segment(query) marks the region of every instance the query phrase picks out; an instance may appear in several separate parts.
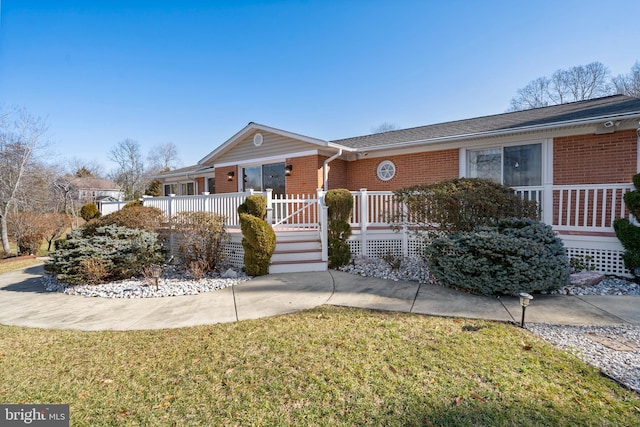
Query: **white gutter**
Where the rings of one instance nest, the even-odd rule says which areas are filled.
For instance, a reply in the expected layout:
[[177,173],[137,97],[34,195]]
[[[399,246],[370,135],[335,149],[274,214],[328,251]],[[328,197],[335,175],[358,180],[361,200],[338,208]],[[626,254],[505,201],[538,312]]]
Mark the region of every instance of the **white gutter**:
[[329,163],[337,158],[342,155],[343,150],[340,148],[338,152],[324,161],[323,166],[323,176],[324,186],[323,184],[324,191],[328,191],[328,165]]

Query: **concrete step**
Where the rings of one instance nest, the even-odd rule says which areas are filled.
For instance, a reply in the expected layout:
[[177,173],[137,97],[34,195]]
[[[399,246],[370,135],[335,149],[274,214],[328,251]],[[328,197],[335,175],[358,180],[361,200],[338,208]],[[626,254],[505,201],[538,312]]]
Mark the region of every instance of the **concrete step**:
[[284,273],[309,272],[323,271],[327,271],[327,263],[320,260],[316,260],[314,261],[300,261],[278,262],[272,262],[269,268],[269,274]]
[[319,249],[315,250],[309,250],[301,251],[297,250],[293,251],[275,251],[272,257],[272,262],[293,262],[302,261],[317,260],[321,259],[321,255],[322,251]]

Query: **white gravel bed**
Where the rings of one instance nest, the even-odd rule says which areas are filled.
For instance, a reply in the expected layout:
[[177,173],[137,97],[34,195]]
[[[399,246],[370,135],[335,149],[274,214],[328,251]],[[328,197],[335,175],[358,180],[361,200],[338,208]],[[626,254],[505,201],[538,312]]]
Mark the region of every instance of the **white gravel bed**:
[[229,269],[222,275],[209,275],[197,281],[175,272],[170,272],[158,280],[158,289],[143,278],[133,278],[126,280],[97,285],[71,285],[59,282],[50,275],[43,276],[43,284],[46,290],[52,292],[61,292],[71,295],[79,295],[87,297],[118,298],[143,298],[191,295],[218,290],[250,280],[250,276]]
[[[640,392],[640,326],[624,325],[604,327],[588,325],[580,326],[571,326],[527,323],[527,329],[561,349],[568,351],[597,368],[605,374],[631,389]],[[393,269],[389,263],[380,259],[369,259],[359,256],[352,264],[341,268],[341,271],[368,277],[376,277],[393,281],[404,280],[429,283],[428,271],[421,259],[404,259],[398,269]],[[640,286],[636,283],[613,277],[607,277],[596,286],[586,287],[565,286],[556,291],[548,293],[567,295],[640,295]],[[612,343],[618,350],[605,345],[601,341]]]
[[[570,352],[590,364],[596,367],[605,374],[635,391],[640,393],[640,327],[628,325],[610,326],[606,327],[596,326],[568,326],[527,323],[527,329],[556,346]],[[598,337],[602,337],[607,341],[616,342],[615,348],[623,348],[617,350],[599,342]]]

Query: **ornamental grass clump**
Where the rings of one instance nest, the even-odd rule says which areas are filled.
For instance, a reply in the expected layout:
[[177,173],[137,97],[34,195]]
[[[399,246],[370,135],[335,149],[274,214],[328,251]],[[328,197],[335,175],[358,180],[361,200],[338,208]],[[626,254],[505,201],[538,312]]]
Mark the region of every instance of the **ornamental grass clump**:
[[59,243],[56,250],[51,253],[51,259],[46,264],[46,270],[55,275],[62,282],[75,285],[80,284],[96,284],[125,279],[142,274],[144,268],[150,265],[164,262],[164,248],[158,241],[158,235],[152,232],[112,225],[97,228],[93,234],[85,235],[82,229],[73,230],[65,239]]
[[570,272],[569,262],[562,242],[554,233],[550,226],[528,218],[500,220],[494,227],[479,227],[473,231],[454,233],[434,239],[425,251],[424,259],[432,275],[443,285],[466,290],[484,295],[513,295],[519,292],[533,292],[554,290],[568,283]]

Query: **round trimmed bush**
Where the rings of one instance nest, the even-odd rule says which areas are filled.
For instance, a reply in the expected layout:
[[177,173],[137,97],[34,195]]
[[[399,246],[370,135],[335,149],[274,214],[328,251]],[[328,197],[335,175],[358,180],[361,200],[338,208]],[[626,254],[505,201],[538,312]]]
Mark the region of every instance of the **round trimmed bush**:
[[96,204],[92,203],[88,203],[84,205],[83,205],[80,211],[80,216],[87,222],[93,219],[99,218],[101,215],[101,213],[98,208]]
[[556,236],[550,226],[528,218],[500,220],[495,227],[479,227],[476,231],[456,233],[434,239],[431,245],[427,247],[424,257],[432,275],[443,285],[466,290],[484,295],[516,294],[520,292],[532,292],[554,290],[569,282],[570,267],[562,241]]

